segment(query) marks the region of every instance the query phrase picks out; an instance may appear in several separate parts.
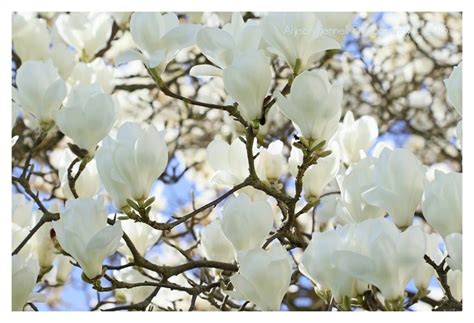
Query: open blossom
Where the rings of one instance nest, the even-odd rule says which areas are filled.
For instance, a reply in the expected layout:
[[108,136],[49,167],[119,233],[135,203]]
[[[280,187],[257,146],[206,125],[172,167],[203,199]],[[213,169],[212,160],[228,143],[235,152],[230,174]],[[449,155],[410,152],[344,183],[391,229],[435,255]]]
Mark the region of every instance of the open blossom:
[[341,85],[336,85],[329,82],[328,75],[325,70],[316,70],[308,72],[304,72],[296,77],[291,87],[291,92],[286,98],[280,93],[276,93],[278,105],[282,112],[293,122],[295,126],[304,138],[314,141],[314,144],[327,140],[334,134],[337,128],[341,114],[342,96],[343,94]]
[[[301,273],[309,278],[322,289],[330,289],[334,298],[338,302],[342,302],[345,296],[351,298],[363,293],[367,288],[367,284],[359,281],[338,264],[338,259],[344,255],[344,251],[354,251],[358,246],[358,239],[363,238],[355,234],[356,227],[353,225],[347,225],[333,230],[320,233],[314,233],[310,243],[304,252],[299,267]],[[348,243],[349,239],[355,240],[352,244]]]
[[235,291],[226,291],[232,297],[238,299],[251,301],[264,310],[271,311],[279,310],[283,298],[287,291],[290,284],[292,269],[290,257],[284,247],[277,241],[270,246],[268,251],[258,248],[253,249],[238,256],[237,261],[239,264],[239,272],[230,278]]
[[355,121],[352,111],[349,111],[345,114],[344,119],[337,132],[337,141],[341,150],[341,158],[344,163],[351,164],[360,160],[362,150],[365,154],[374,143],[378,136],[378,128],[376,120],[371,116],[363,116]]
[[83,60],[88,61],[94,58],[95,54],[105,47],[111,35],[113,20],[111,16],[105,13],[94,13],[72,12],[71,14],[60,14],[56,20],[55,25],[61,38],[69,45],[72,46]]
[[462,271],[460,270],[450,270],[447,274],[447,282],[450,288],[451,293],[456,300],[461,301],[462,301],[463,297],[462,296]]
[[180,24],[177,16],[173,13],[164,14],[151,12],[136,12],[132,14],[130,21],[130,30],[133,40],[140,51],[134,50],[129,50],[124,52],[117,58],[116,63],[121,64],[136,60],[141,60],[150,68],[156,68],[162,73],[167,65],[176,55],[181,50],[195,44],[196,35],[201,27],[199,25],[187,24]]
[[374,167],[374,182],[361,196],[370,204],[386,210],[393,219],[394,223],[400,228],[408,227],[412,223],[415,211],[421,199],[423,193],[424,179],[426,168],[419,161],[414,154],[405,149],[398,149],[392,150],[385,148],[377,160]]
[[354,164],[347,170],[346,174],[337,178],[341,193],[340,202],[343,212],[343,218],[348,222],[360,222],[370,218],[375,218],[383,216],[385,212],[382,208],[368,203],[362,196],[367,188],[374,184],[375,178],[375,170],[374,170],[377,159],[374,157],[367,157]]
[[67,201],[65,209],[61,214],[61,219],[52,224],[61,247],[77,261],[88,278],[92,279],[98,276],[102,275],[102,264],[105,258],[116,252],[119,246],[122,235],[122,229],[119,220],[113,225],[107,225],[107,216],[102,199],[96,200],[89,198],[80,198]]
[[247,51],[258,50],[261,40],[261,29],[252,21],[244,22],[240,13],[236,12],[232,14],[232,19],[230,23],[224,25],[222,29],[206,27],[200,30],[197,35],[196,44],[204,55],[214,64],[218,66],[204,64],[194,66],[189,73],[194,76],[223,76],[222,70],[230,66],[238,55]]
[[452,233],[462,233],[462,175],[459,173],[451,172],[447,174],[435,169],[435,179],[426,184],[422,203],[423,214],[428,223],[439,233],[444,237]]
[[76,145],[83,149],[87,150],[90,155],[93,156],[97,145],[110,131],[117,119],[118,113],[118,104],[112,96],[102,93],[98,84],[91,85],[76,85],[71,91],[64,106],[56,113],[56,123],[61,131],[73,140]]
[[[281,57],[297,72],[307,69],[319,56],[319,54],[327,50],[340,48],[340,44],[334,39],[324,34],[324,27],[319,19],[314,13],[302,12],[294,12],[292,13],[271,13],[264,17],[261,24],[263,38],[268,45],[267,50]],[[297,66],[297,61],[299,61],[300,67]]]
[[424,261],[423,257],[426,249],[425,235],[421,228],[412,226],[401,233],[392,222],[386,219],[380,218],[376,219],[370,219],[355,225],[356,232],[353,238],[347,240],[352,246],[350,250],[336,252],[335,259],[338,267],[360,280],[378,287],[383,295],[388,300],[395,300],[404,295],[405,288],[408,282],[415,274],[416,270]]
[[212,180],[216,183],[224,185],[235,185],[240,183],[249,175],[245,144],[237,138],[230,144],[220,139],[215,139],[207,146],[207,159],[212,169],[216,172]]
[[246,194],[242,193],[237,197],[233,197],[226,201],[222,210],[221,222],[223,233],[232,244],[236,252],[246,251],[255,248],[260,247],[264,242],[273,226],[273,212],[271,206],[267,201],[263,200],[252,201]]
[[50,38],[46,20],[39,18],[32,17],[30,18],[18,13],[13,15],[12,20],[12,39],[15,52],[18,56],[24,62],[31,60],[44,60],[49,58],[49,52]]
[[65,82],[59,77],[58,73],[51,60],[45,62],[39,61],[28,61],[21,65],[17,72],[16,78],[17,90],[13,88],[13,100],[27,113],[32,115],[40,126],[48,128],[54,120],[54,116],[56,112],[60,107],[67,93]]
[[148,198],[151,187],[154,181],[162,174],[166,167],[168,160],[168,152],[163,132],[159,132],[154,125],[150,125],[143,129],[138,123],[127,122],[119,128],[115,139],[109,136],[104,139],[101,147],[96,154],[97,167],[100,178],[106,190],[112,197],[116,206],[122,208],[127,205],[127,198],[138,201]]
[[93,61],[89,63],[80,62],[75,65],[70,74],[68,79],[68,83],[74,85],[82,84],[83,85],[94,84],[94,83],[98,84],[103,92],[107,94],[111,94],[114,88],[114,70],[112,66],[106,65],[103,59],[98,58]]
[[237,57],[234,61],[232,65],[226,68],[223,73],[224,87],[229,94],[238,104],[238,108],[245,119],[251,122],[259,120],[262,114],[262,110],[263,102],[269,90],[272,78],[269,60],[262,51],[250,51]]

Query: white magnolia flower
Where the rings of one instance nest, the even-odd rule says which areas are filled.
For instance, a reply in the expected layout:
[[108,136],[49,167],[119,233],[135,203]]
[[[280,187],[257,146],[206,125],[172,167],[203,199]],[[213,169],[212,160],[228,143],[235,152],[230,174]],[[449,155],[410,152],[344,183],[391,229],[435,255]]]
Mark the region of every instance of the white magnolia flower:
[[211,62],[219,67],[212,65],[204,64],[195,66],[190,70],[190,74],[194,76],[223,76],[222,69],[229,67],[237,56],[247,51],[254,51],[258,49],[261,41],[261,29],[252,21],[244,22],[240,13],[234,11],[231,22],[223,26],[222,29],[216,28],[211,28],[207,27],[200,30],[197,35],[196,44],[202,52]]
[[[26,200],[23,194],[12,194],[12,248],[14,249],[22,242],[29,232],[40,220],[43,214],[39,211],[33,211],[33,202]],[[50,270],[54,256],[54,243],[50,236],[51,224],[47,223],[42,225],[36,233],[20,251],[23,256],[34,255],[40,267],[42,273]]]
[[57,255],[56,260],[57,258],[56,271],[56,276],[55,278],[57,283],[62,284],[66,283],[69,279],[71,271],[72,271],[73,265],[71,262],[71,258],[67,256],[59,255]]
[[[154,286],[141,286],[128,289],[115,289],[115,296],[118,301],[122,301],[131,304],[136,304],[143,301],[152,293],[155,288]],[[137,270],[137,268],[129,267],[124,269],[114,272],[114,276],[120,281],[132,284],[142,283],[145,281],[150,281],[151,279]]]
[[24,112],[31,114],[35,118],[37,123],[42,126],[48,128],[53,120],[55,112],[59,109],[67,93],[65,82],[59,77],[58,73],[51,60],[45,62],[39,61],[28,61],[21,65],[17,72],[16,79],[17,89],[13,88],[13,100],[20,105]]
[[70,75],[73,69],[76,65],[76,60],[75,55],[66,44],[62,42],[57,42],[59,43],[54,43],[50,50],[50,57],[54,64],[57,68],[60,75],[62,79],[66,80]]
[[136,12],[132,14],[130,21],[130,31],[134,42],[140,51],[134,50],[129,50],[123,53],[117,58],[116,63],[121,64],[136,60],[142,61],[150,68],[156,68],[161,72],[165,71],[166,66],[176,55],[181,50],[195,44],[196,35],[201,27],[199,25],[187,24],[180,24],[177,16],[173,13],[164,14],[153,12]]
[[291,87],[291,93],[286,98],[280,93],[276,93],[278,105],[281,110],[294,124],[304,138],[314,141],[314,145],[325,140],[329,140],[336,130],[341,115],[342,99],[343,94],[341,85],[331,85],[328,79],[327,71],[321,70],[313,70],[315,71],[305,72],[296,77]]
[[384,210],[376,206],[370,204],[366,202],[362,195],[368,187],[374,184],[375,178],[375,172],[374,170],[377,159],[374,157],[366,157],[350,167],[344,176],[337,177],[341,193],[340,197],[341,205],[344,213],[343,217],[346,222],[360,222],[370,218],[375,218],[383,216],[386,212]]
[[248,166],[248,160],[246,154],[246,148],[244,143],[240,140],[237,137],[230,145],[222,140],[220,139],[215,139],[207,146],[207,159],[212,169],[216,172],[212,180],[214,183],[233,186],[242,182],[249,175]]
[[43,295],[32,292],[33,288],[35,287],[40,268],[36,257],[17,254],[12,257],[12,311],[22,311],[27,302],[40,301],[45,300],[41,297]]
[[168,153],[163,131],[159,133],[154,125],[150,125],[143,129],[138,123],[127,122],[119,128],[115,139],[109,136],[104,139],[101,147],[96,153],[97,168],[102,182],[106,190],[112,197],[116,206],[121,208],[127,205],[127,199],[140,200],[147,198],[153,183],[162,174],[166,167],[168,160]]
[[462,271],[460,270],[450,270],[447,274],[447,282],[450,288],[451,293],[456,300],[461,301],[462,301],[463,297],[462,296]]
[[[121,223],[123,231],[124,231],[133,243],[140,255],[144,256],[149,249],[156,243],[161,235],[161,231],[155,230],[150,226],[144,223],[131,220],[122,220]],[[129,258],[133,259],[133,256],[127,245],[123,244],[118,250],[122,254],[129,257]]]
[[[294,12],[292,13],[271,13],[264,17],[261,24],[263,38],[268,45],[267,50],[283,58],[293,69],[297,73],[308,68],[318,59],[321,52],[332,49],[340,49],[340,44],[334,39],[324,35],[324,27],[318,17],[313,13]],[[299,60],[299,67],[296,65]]]
[[[333,230],[320,233],[314,232],[310,243],[304,252],[299,267],[301,273],[309,278],[322,289],[330,289],[336,302],[342,302],[345,296],[351,298],[360,294],[366,289],[352,274],[348,273],[345,269],[338,266],[338,258],[344,256],[344,251],[354,251],[358,246],[358,241],[364,237],[354,235],[355,225],[347,225]],[[354,239],[352,245],[347,243],[351,237]]]
[[[415,286],[419,289],[426,290],[429,288],[432,277],[437,274],[434,269],[429,263],[423,262],[418,267],[414,275],[414,280]],[[441,241],[441,237],[436,233],[430,233],[432,234],[425,233],[426,245],[426,249],[425,254],[428,255],[438,266],[444,258],[443,254],[439,248],[439,245]]]
[[271,206],[267,201],[263,200],[252,201],[246,194],[242,193],[237,197],[233,197],[226,201],[222,210],[221,219],[222,230],[227,238],[232,244],[237,252],[244,251],[259,247],[263,244],[273,226],[273,212]]
[[223,73],[224,88],[238,104],[238,109],[246,120],[252,122],[260,119],[262,112],[263,102],[269,90],[272,78],[271,70],[269,64],[269,59],[264,55],[263,51],[250,51],[240,55],[234,60],[233,64],[225,69]]
[[[370,219],[356,225],[358,232],[355,236],[363,240],[358,247],[358,250],[339,252],[336,257],[338,264],[338,268],[342,268],[355,277],[370,284],[377,286],[383,295],[387,300],[396,300],[404,295],[405,288],[408,282],[415,274],[416,270],[424,261],[423,257],[426,249],[425,235],[421,228],[412,226],[401,233],[392,222],[383,218]],[[348,240],[353,244],[356,244],[352,239]]]
[[462,270],[462,233],[453,233],[445,237],[446,248],[449,256],[447,260],[448,264],[452,270]]
[[449,78],[444,81],[447,91],[447,99],[450,104],[454,107],[460,116],[462,116],[462,61],[459,65],[454,68],[449,77]]
[[462,174],[454,172],[446,174],[435,169],[435,178],[432,182],[428,182],[425,187],[425,191],[423,196],[422,207],[423,214],[428,223],[439,233],[444,237],[452,233],[462,233]]
[[323,191],[326,187],[335,177],[338,172],[340,165],[340,159],[338,150],[334,149],[330,155],[322,158],[319,158],[316,164],[309,167],[306,171],[303,177],[303,187],[305,198],[308,201],[319,198]]
[[112,66],[106,65],[102,58],[98,58],[93,61],[89,63],[80,62],[75,65],[69,77],[68,82],[73,85],[77,85],[80,84],[85,85],[97,83],[101,88],[103,92],[107,94],[111,94],[114,88],[114,82],[113,84],[114,74],[114,70]]
[[[218,217],[217,219],[212,222],[201,230],[201,248],[206,259],[215,261],[228,262],[232,262],[234,258],[235,251],[231,242],[227,238],[222,230],[221,221]],[[238,228],[235,229],[238,231]]]
[[256,161],[256,170],[257,174],[260,179],[270,181],[270,182],[278,180],[282,174],[283,170],[284,163],[283,154],[283,142],[279,140],[273,142],[266,148],[261,148],[258,157]]
[[375,118],[368,116],[363,116],[355,121],[352,111],[347,111],[344,118],[337,132],[337,141],[341,150],[341,158],[344,163],[351,164],[360,160],[362,150],[365,154],[374,143],[378,136],[378,127]]
[[423,191],[425,168],[419,161],[414,154],[405,149],[398,149],[392,150],[385,148],[375,163],[374,172],[374,183],[361,196],[370,204],[386,210],[393,219],[394,223],[400,228],[408,227],[412,223],[415,211],[421,199]]
[[59,220],[52,224],[61,247],[77,261],[88,278],[92,279],[102,275],[102,264],[105,258],[116,252],[119,246],[122,235],[122,229],[119,220],[112,226],[107,224],[107,216],[102,199],[96,200],[90,198],[80,198],[73,200],[68,200]]
[[124,26],[129,22],[131,14],[133,14],[130,12],[110,12],[110,16],[111,15],[118,26]]
[[117,120],[118,112],[118,104],[112,96],[102,93],[97,83],[92,85],[78,85],[73,88],[69,94],[66,102],[56,115],[56,123],[59,129],[66,135],[72,139],[77,146],[88,151],[89,155],[93,156],[97,145],[110,131]]
[[279,310],[283,298],[286,293],[289,286],[292,272],[291,259],[287,252],[279,242],[274,242],[270,247],[268,251],[258,248],[253,249],[238,256],[237,260],[239,264],[239,272],[230,278],[235,291],[226,292],[233,298],[251,301],[264,310],[269,311],[274,311]]
[[68,45],[72,46],[83,59],[84,61],[88,61],[94,58],[95,54],[105,47],[111,35],[112,30],[113,20],[109,14],[103,13],[73,12],[69,14],[62,14],[58,16],[55,22],[55,25],[60,36]]
[[[87,163],[87,164],[76,181],[74,186],[77,194],[81,197],[92,197],[96,195],[100,188],[100,181],[96,165],[96,161],[93,159]],[[69,186],[68,173],[68,169],[70,165],[76,157],[69,149],[65,149],[62,154],[58,169],[61,182],[61,189],[65,197],[68,199],[74,198]],[[81,163],[76,163],[72,169],[72,175],[77,174]]]
[[24,62],[31,60],[46,60],[49,56],[50,37],[46,20],[39,18],[29,18],[20,14],[14,14],[12,18],[12,33],[13,49],[20,59]]

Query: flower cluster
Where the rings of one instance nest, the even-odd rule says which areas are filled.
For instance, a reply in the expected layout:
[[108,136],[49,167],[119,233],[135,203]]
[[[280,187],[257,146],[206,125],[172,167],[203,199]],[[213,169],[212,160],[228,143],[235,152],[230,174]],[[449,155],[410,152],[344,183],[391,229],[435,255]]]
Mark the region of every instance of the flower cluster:
[[[403,310],[429,296],[434,276],[446,295],[438,307],[462,309],[462,173],[425,166],[410,149],[386,146],[380,139],[379,119],[369,115],[356,115],[344,105],[344,84],[334,78],[321,62],[325,56],[343,50],[341,35],[325,32],[350,26],[355,14],[271,13],[256,17],[235,13],[219,26],[170,13],[135,12],[130,13],[68,13],[41,16],[13,15],[13,48],[17,57],[12,90],[13,126],[29,133],[32,144],[13,169],[13,227],[12,310],[25,310],[44,300],[45,293],[35,293],[38,283],[47,287],[52,280],[61,285],[68,281],[72,267],[80,269],[84,282],[99,293],[113,292],[108,301],[97,304],[97,308],[109,309],[179,309],[178,300],[188,299],[188,309],[201,308],[280,310],[301,280],[309,280],[319,302],[331,309]],[[141,107],[143,97],[119,94],[130,84],[116,85],[117,79],[126,80],[131,70],[140,77],[151,94],[152,115],[145,118],[127,115],[125,106]],[[458,64],[446,81],[447,101],[462,116],[462,65]],[[209,138],[204,127],[189,126],[194,141],[180,141],[182,128],[194,119],[213,119],[212,113],[219,113],[225,125]],[[34,192],[44,190],[34,180],[45,172],[37,165],[47,165],[54,178],[50,197]],[[196,90],[196,96],[169,85],[174,82],[213,85],[209,95]],[[175,123],[162,108],[169,104],[184,118]],[[192,200],[187,202],[183,179],[195,184]],[[18,135],[12,146],[28,145],[27,135]],[[407,294],[407,286],[412,279],[417,290],[415,295]],[[271,128],[279,122],[285,126],[277,137]],[[168,189],[177,183],[174,201]],[[201,161],[183,166],[200,155]],[[183,206],[184,212],[178,212],[172,204]],[[154,115],[161,115],[163,122],[155,122]],[[215,93],[222,93],[222,99],[212,99]],[[461,138],[461,121],[456,132]]]

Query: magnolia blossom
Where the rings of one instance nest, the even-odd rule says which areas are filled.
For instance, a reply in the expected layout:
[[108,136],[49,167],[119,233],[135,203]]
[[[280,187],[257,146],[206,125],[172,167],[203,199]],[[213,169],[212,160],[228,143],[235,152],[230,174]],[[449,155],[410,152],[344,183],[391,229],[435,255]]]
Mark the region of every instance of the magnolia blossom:
[[370,218],[376,218],[384,215],[385,211],[379,207],[370,204],[361,196],[367,188],[374,184],[375,180],[375,165],[378,160],[374,157],[367,157],[354,164],[349,168],[344,176],[338,176],[337,178],[341,192],[340,199],[341,206],[343,210],[343,218],[348,222],[360,222]]
[[212,169],[216,172],[212,180],[216,183],[226,185],[235,185],[240,183],[249,175],[248,166],[248,160],[246,154],[246,148],[244,143],[237,138],[230,144],[229,144],[220,139],[215,139],[207,146],[207,159]]
[[341,158],[344,163],[351,164],[360,160],[362,150],[365,154],[374,143],[378,136],[378,128],[376,120],[371,116],[363,116],[355,121],[352,111],[348,111],[345,115],[344,119],[337,133],[337,140],[341,150]]
[[325,70],[313,70],[315,71],[305,72],[296,77],[291,87],[291,92],[289,96],[285,98],[281,93],[276,93],[278,105],[282,112],[293,122],[295,126],[304,138],[311,140],[316,144],[325,140],[329,140],[336,130],[341,114],[342,96],[343,94],[341,85],[334,85],[329,82],[328,75]]
[[[415,272],[414,276],[414,280],[415,286],[419,289],[426,290],[429,288],[432,277],[437,274],[434,269],[429,263],[423,262],[418,267]],[[431,260],[432,260],[438,265],[444,260],[444,256],[439,247],[440,242],[441,238],[438,234],[434,233],[429,234],[425,232],[426,247],[425,254],[429,256]]]
[[15,52],[18,56],[24,62],[31,60],[44,60],[49,58],[49,52],[50,38],[46,22],[44,19],[36,18],[29,18],[19,14],[14,14],[12,18],[12,39]]
[[454,107],[460,116],[462,116],[462,61],[459,65],[454,68],[448,79],[444,81],[447,91],[447,99],[450,104]]
[[256,172],[260,179],[266,180],[271,182],[278,180],[282,173],[284,164],[283,153],[283,142],[279,140],[273,142],[266,148],[261,149],[256,163]]
[[444,237],[452,233],[462,233],[462,174],[453,172],[447,174],[435,169],[435,179],[426,184],[422,203],[422,208],[423,214],[428,223],[439,233]]
[[12,311],[22,311],[28,301],[29,302],[43,300],[43,295],[32,292],[33,288],[35,287],[40,268],[39,267],[38,261],[35,257],[16,254],[12,258]]
[[252,122],[260,119],[262,112],[262,107],[263,103],[271,84],[272,76],[268,58],[264,55],[263,51],[250,51],[235,58],[233,64],[224,70],[223,74],[224,86],[226,90],[233,99],[237,101],[239,110],[245,119]]
[[106,190],[112,197],[116,206],[122,208],[127,205],[127,199],[132,199],[137,201],[147,199],[153,182],[162,174],[166,167],[168,160],[168,153],[163,131],[159,133],[154,125],[150,125],[143,129],[138,123],[127,122],[119,128],[115,139],[109,136],[104,139],[101,147],[96,154],[97,167],[100,178]]
[[[115,298],[120,302],[126,302],[132,304],[136,304],[143,301],[152,293],[155,288],[154,286],[141,286],[128,289],[115,289]],[[128,283],[133,284],[141,283],[145,281],[150,281],[150,278],[143,274],[139,271],[133,267],[129,267],[115,272],[114,275],[118,280]]]
[[425,233],[418,227],[411,226],[401,233],[392,222],[382,218],[367,220],[356,225],[358,231],[353,238],[347,240],[354,245],[351,251],[338,251],[336,258],[337,266],[358,279],[378,287],[383,295],[388,300],[396,300],[404,295],[405,288],[408,282],[414,275],[420,264],[424,262],[423,258],[426,248]]
[[[156,230],[147,224],[130,220],[122,220],[121,225],[123,230],[127,235],[133,243],[140,255],[144,256],[149,249],[155,244],[161,235],[161,231]],[[124,244],[117,250],[124,255],[133,260],[133,256],[127,245]]]
[[333,38],[324,35],[324,27],[318,17],[313,13],[293,12],[295,13],[270,13],[262,19],[261,25],[263,38],[268,45],[267,49],[268,51],[281,57],[291,66],[296,73],[306,69],[319,58],[319,54],[327,50],[340,48],[340,44]]
[[281,302],[289,287],[292,271],[291,259],[287,252],[279,242],[274,242],[270,247],[268,251],[258,248],[253,249],[238,256],[237,260],[239,264],[239,272],[230,278],[232,284],[235,290],[226,292],[233,298],[251,301],[264,310],[271,311],[279,310]]
[[196,40],[197,45],[201,51],[211,62],[219,67],[218,69],[213,65],[204,64],[195,66],[191,69],[190,74],[194,76],[223,76],[222,70],[232,65],[235,57],[247,51],[253,51],[258,49],[261,41],[261,29],[252,21],[244,22],[240,13],[234,12],[230,23],[224,25],[222,29],[205,27],[198,32]]
[[[201,232],[201,248],[205,257],[209,260],[219,261],[224,262],[232,262],[234,258],[235,251],[232,244],[225,235],[222,229],[221,220],[218,218],[205,227]],[[236,232],[238,229],[236,227]]]
[[339,195],[334,194],[330,194],[332,195],[323,196],[320,200],[317,210],[317,220],[322,223],[328,222],[332,219],[341,217],[342,212],[341,204]]
[[400,228],[408,227],[412,223],[415,211],[421,199],[423,191],[425,168],[418,160],[414,154],[405,149],[398,149],[392,150],[385,148],[377,160],[374,167],[374,182],[361,196],[370,204],[386,210],[393,219],[394,223]]
[[327,185],[334,179],[339,169],[340,165],[339,152],[335,148],[329,156],[323,158],[319,158],[316,164],[309,167],[304,174],[303,179],[303,188],[306,200],[318,199]]
[[264,200],[252,201],[246,194],[242,193],[237,197],[233,197],[226,201],[222,210],[221,223],[224,234],[231,243],[236,251],[245,251],[259,247],[263,244],[273,226],[273,212],[269,203]]
[[85,274],[90,280],[102,275],[102,264],[105,258],[116,252],[119,246],[121,237],[123,233],[119,220],[113,225],[107,225],[107,216],[102,199],[96,200],[89,198],[79,198],[74,200],[67,200],[65,209],[61,214],[61,219],[53,223],[53,227],[56,233],[56,236],[62,248],[74,258],[78,262]]
[[453,233],[445,237],[445,241],[447,250],[449,257],[447,261],[448,264],[452,270],[462,270],[462,234],[458,233]]
[[162,73],[167,65],[175,56],[179,51],[195,44],[196,35],[201,26],[189,24],[185,25],[179,23],[178,17],[173,13],[162,14],[151,12],[136,12],[132,14],[130,21],[130,30],[133,40],[140,51],[134,50],[129,50],[121,54],[116,60],[116,64],[121,64],[136,60],[142,61],[150,68],[157,68]]
[[[75,182],[74,188],[79,197],[92,197],[96,195],[100,187],[100,181],[96,165],[96,161],[94,160],[89,161]],[[60,163],[58,169],[61,180],[61,189],[65,197],[68,199],[74,198],[69,186],[68,173],[68,169],[73,161],[76,157],[69,149],[65,149],[62,153]],[[72,169],[72,174],[77,174],[81,163],[76,163]]]
[[107,94],[111,94],[114,88],[114,82],[113,84],[114,74],[114,70],[112,66],[106,65],[103,59],[98,58],[93,61],[89,63],[80,62],[75,65],[69,77],[68,82],[73,85],[81,84],[84,85],[97,83],[101,88],[102,91]]
[[[14,194],[12,197],[12,248],[14,249],[23,241],[30,231],[40,220],[43,214],[39,211],[33,211],[33,201],[27,201],[23,194]],[[54,243],[50,236],[51,224],[47,223],[41,226],[33,237],[30,239],[28,244],[19,251],[23,256],[34,255],[42,273],[50,271],[54,256]]]
[[83,149],[87,150],[90,155],[93,156],[97,145],[110,131],[117,119],[118,111],[118,103],[114,100],[112,96],[102,93],[99,86],[95,85],[77,85],[71,91],[64,106],[56,113],[56,124],[61,131],[73,140],[76,145]]
[[[322,289],[330,289],[336,302],[342,302],[345,296],[351,298],[363,293],[367,288],[367,284],[364,284],[356,279],[352,274],[347,272],[345,269],[338,266],[338,259],[343,256],[344,250],[351,251],[351,247],[356,246],[357,240],[362,238],[354,234],[355,227],[352,225],[347,225],[343,227],[339,227],[334,230],[328,231],[321,233],[313,233],[311,241],[304,253],[300,263],[299,268],[302,274],[308,277]],[[356,239],[356,243],[351,246],[348,244],[349,238]]]
[[105,13],[95,13],[73,12],[72,13],[59,15],[55,22],[55,25],[59,34],[66,43],[74,48],[81,57],[86,61],[93,59],[95,54],[100,50],[104,48],[110,38],[112,30],[113,20],[111,16]]
[[30,113],[36,120],[39,125],[45,128],[49,128],[54,118],[54,114],[60,107],[67,93],[65,82],[59,77],[58,73],[51,60],[45,62],[39,61],[28,61],[21,65],[17,72],[16,78],[17,90],[13,87],[13,99],[26,113]]

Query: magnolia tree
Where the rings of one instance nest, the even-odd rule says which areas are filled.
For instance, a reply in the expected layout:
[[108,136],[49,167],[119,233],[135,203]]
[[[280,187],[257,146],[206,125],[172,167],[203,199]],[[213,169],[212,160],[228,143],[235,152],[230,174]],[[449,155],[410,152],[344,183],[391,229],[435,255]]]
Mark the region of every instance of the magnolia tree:
[[[70,13],[13,13],[12,90],[12,284],[12,310],[85,309],[110,311],[125,310],[215,310],[225,311],[325,310],[341,311],[462,310],[462,196],[461,153],[462,76],[460,14],[250,13]],[[420,37],[433,47],[428,51]]]

